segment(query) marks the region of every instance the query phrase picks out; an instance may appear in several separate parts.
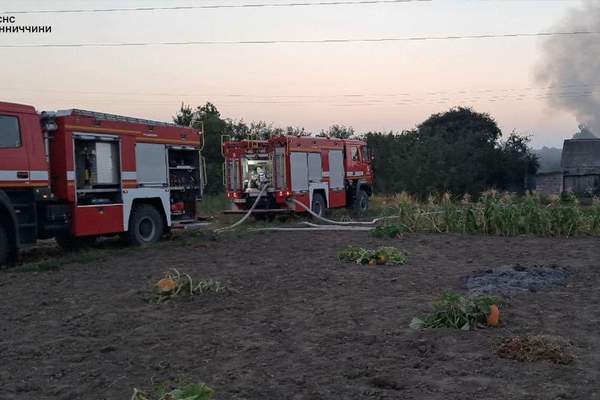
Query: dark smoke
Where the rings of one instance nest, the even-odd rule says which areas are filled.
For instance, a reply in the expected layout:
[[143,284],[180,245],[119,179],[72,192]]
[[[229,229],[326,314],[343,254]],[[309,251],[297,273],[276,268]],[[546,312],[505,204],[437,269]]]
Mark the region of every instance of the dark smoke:
[[[581,125],[585,126],[595,133],[600,133],[600,34],[588,34],[590,35],[556,36],[548,38],[544,44],[543,51],[543,57],[536,70],[536,81],[550,87],[548,94],[548,100],[551,106],[573,113]],[[600,32],[600,2],[588,1],[580,8],[571,10],[552,31],[568,32],[577,31],[587,31]]]

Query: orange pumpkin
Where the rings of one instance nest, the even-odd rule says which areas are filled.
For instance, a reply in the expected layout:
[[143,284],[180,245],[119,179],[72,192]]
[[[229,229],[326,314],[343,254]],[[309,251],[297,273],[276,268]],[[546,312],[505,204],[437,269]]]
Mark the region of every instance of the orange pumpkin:
[[167,294],[173,291],[174,291],[177,286],[177,284],[173,279],[165,278],[166,279],[161,279],[156,285],[159,290],[162,294]]
[[490,311],[487,317],[487,324],[490,326],[494,327],[498,326],[499,323],[500,313],[499,309],[497,305],[494,304],[490,306]]
[[387,257],[384,255],[379,255],[377,258],[377,262],[375,262],[379,265],[385,265],[387,262]]

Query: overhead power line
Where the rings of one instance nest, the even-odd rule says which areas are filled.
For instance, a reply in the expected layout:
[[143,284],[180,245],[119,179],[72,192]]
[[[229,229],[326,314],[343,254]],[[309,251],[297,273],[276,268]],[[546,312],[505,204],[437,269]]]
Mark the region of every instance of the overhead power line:
[[200,96],[214,98],[243,99],[314,99],[318,100],[325,99],[342,99],[381,98],[389,100],[395,98],[407,100],[418,98],[439,96],[443,98],[454,96],[480,96],[503,95],[519,95],[519,93],[528,93],[545,92],[549,94],[561,94],[575,92],[600,92],[600,82],[591,82],[589,83],[576,83],[554,84],[539,86],[492,88],[469,88],[449,90],[414,92],[392,92],[372,93],[358,92],[299,94],[288,93],[274,94],[264,94],[236,92],[226,93],[205,92],[198,90],[194,93],[190,91],[186,92],[177,91],[169,92],[125,91],[70,90],[51,88],[0,87],[0,91],[15,92],[46,93],[64,95],[76,95],[107,96],[111,98],[123,96],[134,96],[160,98],[188,98]]
[[[243,105],[266,105],[296,107],[300,106],[315,105],[333,107],[353,107],[368,106],[385,107],[435,105],[460,105],[486,102],[521,101],[545,101],[551,99],[584,98],[595,97],[600,93],[598,85],[557,85],[551,87],[539,88],[488,89],[484,91],[478,90],[466,90],[458,92],[448,92],[444,95],[440,92],[432,92],[397,98],[382,98],[375,95],[362,94],[352,98],[332,96],[313,96],[309,99],[302,95],[295,96],[289,95],[289,98],[267,98],[269,97],[231,99],[217,101],[218,105],[236,106]],[[97,92],[76,92],[78,93],[95,94],[94,99],[87,99],[64,97],[55,98],[52,100],[64,103],[82,102],[90,101],[94,104],[132,104],[148,106],[166,106],[179,104],[178,101],[161,99],[161,97],[139,92],[146,98],[141,100],[123,99],[113,97],[109,98],[97,97]],[[222,97],[212,94],[195,95],[194,97],[208,99],[215,97]],[[30,96],[23,97],[25,102],[30,101]],[[21,97],[17,95],[15,99]]]
[[141,42],[119,43],[91,43],[47,44],[1,44],[0,48],[63,48],[100,47],[137,47],[160,46],[191,46],[224,45],[259,45],[282,44],[329,44],[352,43],[373,43],[396,42],[457,40],[472,39],[515,38],[559,36],[567,37],[571,36],[592,35],[600,34],[600,31],[569,31],[565,32],[548,32],[524,33],[457,35],[442,36],[387,37],[379,38],[355,38],[308,39],[268,40],[226,41],[192,41],[170,42]]
[[[338,1],[295,2],[277,3],[259,3],[237,4],[226,5],[222,4],[202,5],[169,6],[159,7],[141,7],[119,8],[79,9],[29,10],[0,11],[0,14],[39,14],[62,13],[97,13],[120,12],[169,11],[201,9],[224,9],[257,8],[272,8],[295,7],[326,6],[368,5],[381,4],[393,4],[423,2],[431,2],[435,0],[340,0]],[[534,2],[573,1],[577,0],[509,0],[515,2],[525,2],[529,1]]]
[[256,8],[293,7],[326,6],[368,5],[379,4],[394,4],[418,2],[430,2],[433,0],[342,0],[338,1],[300,2],[276,3],[259,3],[239,4],[223,5],[225,4],[202,5],[175,6],[157,7],[108,8],[96,9],[71,9],[49,10],[27,10],[5,11],[0,11],[0,14],[28,14],[73,13],[87,13],[128,12],[188,10],[199,9],[223,9]]

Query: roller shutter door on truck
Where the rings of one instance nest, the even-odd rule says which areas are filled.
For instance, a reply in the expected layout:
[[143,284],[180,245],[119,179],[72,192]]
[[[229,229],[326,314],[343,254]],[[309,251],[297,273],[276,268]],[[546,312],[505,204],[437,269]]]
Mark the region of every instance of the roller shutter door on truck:
[[308,169],[308,160],[307,158],[308,154],[303,152],[294,152],[290,154],[291,175],[292,191],[297,192],[304,192],[308,191],[308,184],[309,180]]
[[344,164],[343,155],[342,151],[338,150],[329,151],[329,158],[330,180],[330,188],[335,190],[336,189],[343,189],[345,176],[344,175]]
[[159,144],[154,144],[138,143],[136,146],[136,157],[137,179],[140,184],[148,186],[166,186],[168,181],[167,171],[166,150],[165,145]]

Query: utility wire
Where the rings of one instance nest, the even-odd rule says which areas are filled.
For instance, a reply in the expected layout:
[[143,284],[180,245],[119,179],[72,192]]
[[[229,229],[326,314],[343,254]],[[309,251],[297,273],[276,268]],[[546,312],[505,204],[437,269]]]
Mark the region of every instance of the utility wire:
[[110,8],[98,9],[72,9],[50,10],[28,10],[6,11],[0,11],[0,14],[39,14],[72,13],[89,13],[126,12],[155,11],[182,10],[205,9],[265,8],[286,7],[332,6],[361,5],[386,4],[394,4],[418,2],[431,2],[432,0],[344,0],[340,1],[335,1],[327,2],[323,1],[315,2],[299,2],[277,3],[261,3],[239,4],[225,5],[221,4],[157,7]]
[[[329,6],[363,5],[386,4],[394,4],[420,2],[431,2],[435,0],[339,0],[337,1],[299,2],[277,3],[254,3],[225,5],[221,4],[205,5],[176,6],[154,7],[109,8],[95,9],[68,9],[46,10],[26,10],[0,11],[0,14],[40,14],[63,13],[92,13],[150,11],[187,10],[198,9],[219,9],[252,8],[271,8],[294,7]],[[521,2],[551,2],[558,1],[562,2],[577,1],[579,0],[504,0],[502,1]],[[477,0],[480,1],[497,1],[495,0]]]
[[59,44],[1,44],[0,48],[58,48],[105,47],[138,47],[161,46],[191,46],[224,45],[259,45],[282,44],[329,44],[352,43],[380,43],[387,42],[432,41],[475,39],[512,38],[543,37],[556,36],[569,37],[587,35],[595,35],[600,34],[600,31],[565,31],[563,32],[512,33],[504,34],[483,34],[467,35],[445,36],[425,36],[403,37],[371,38],[363,38],[351,39],[347,38],[329,39],[300,39],[278,40],[259,40],[237,41],[193,41],[171,42],[141,42],[119,43],[81,43]]
[[[317,105],[332,107],[348,107],[371,106],[387,107],[394,106],[408,106],[446,104],[463,104],[487,102],[517,101],[559,99],[596,97],[600,94],[599,89],[589,89],[587,90],[573,90],[540,92],[528,91],[512,93],[496,94],[490,93],[486,94],[480,93],[474,93],[470,95],[446,96],[414,96],[398,99],[380,99],[367,97],[354,99],[348,99],[330,98],[309,100],[305,99],[300,100],[262,99],[232,100],[218,101],[218,105],[268,105],[291,106]],[[131,104],[153,106],[163,106],[172,105],[179,102],[158,99],[154,100],[150,99],[144,100],[93,98],[95,99],[82,99],[86,101],[91,101],[95,104]],[[63,103],[72,103],[72,99],[61,97],[59,101]],[[196,97],[208,98],[217,96],[211,95],[200,95]],[[83,101],[77,98],[77,102]]]
[[250,93],[205,93],[199,89],[197,93],[169,92],[127,91],[100,91],[78,90],[67,90],[43,88],[0,87],[1,91],[29,92],[38,93],[51,93],[63,95],[121,96],[135,96],[159,98],[187,98],[200,96],[213,98],[242,99],[252,98],[259,99],[278,99],[282,100],[295,99],[344,99],[348,100],[355,99],[372,99],[377,98],[406,100],[418,98],[428,98],[439,97],[443,98],[463,96],[507,96],[512,95],[517,96],[523,93],[559,94],[584,91],[589,92],[595,92],[600,91],[600,82],[593,82],[589,83],[576,83],[554,84],[542,86],[496,88],[464,89],[445,90],[441,91],[372,93],[355,92],[323,94],[273,94],[269,95]]

